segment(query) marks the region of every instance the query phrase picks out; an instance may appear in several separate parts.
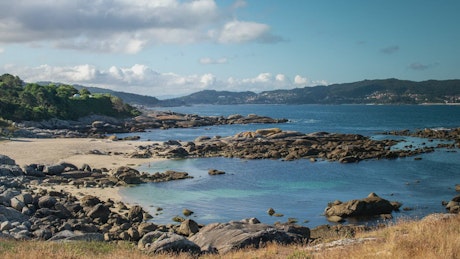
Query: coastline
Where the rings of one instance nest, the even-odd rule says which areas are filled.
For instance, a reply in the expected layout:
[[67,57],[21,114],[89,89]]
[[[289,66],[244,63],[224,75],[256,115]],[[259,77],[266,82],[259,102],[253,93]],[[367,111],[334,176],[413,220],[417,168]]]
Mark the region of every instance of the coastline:
[[15,159],[16,163],[20,165],[31,164],[35,163],[42,164],[53,164],[61,162],[68,162],[80,166],[87,164],[93,167],[98,168],[104,167],[110,169],[122,166],[135,166],[146,163],[162,160],[161,158],[130,158],[125,156],[125,154],[135,151],[137,146],[153,144],[153,141],[114,141],[107,139],[79,138],[53,138],[41,139],[19,138],[15,138],[10,140],[0,141],[0,154],[6,155]]
[[[76,138],[33,139],[23,138],[17,138],[9,140],[4,140],[0,141],[0,154],[8,156],[14,159],[18,165],[41,164],[45,164],[49,165],[64,162],[70,163],[80,167],[87,164],[94,168],[101,168],[114,169],[123,166],[128,166],[135,167],[142,164],[163,160],[162,158],[130,158],[125,156],[126,153],[134,152],[137,146],[153,144],[152,142],[144,141],[114,141],[106,139]],[[131,203],[123,199],[119,192],[122,187],[98,188],[80,188],[70,185],[54,185],[50,186],[36,186],[43,189],[67,192],[75,196],[80,198],[86,195],[92,195],[104,200],[110,199],[115,202],[123,202],[130,206]]]

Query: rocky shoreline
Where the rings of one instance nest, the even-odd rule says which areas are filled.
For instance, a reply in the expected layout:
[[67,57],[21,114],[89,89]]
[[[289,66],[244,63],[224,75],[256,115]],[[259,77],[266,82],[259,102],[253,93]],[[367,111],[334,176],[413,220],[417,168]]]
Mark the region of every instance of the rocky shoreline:
[[[324,238],[351,236],[357,231],[367,230],[369,227],[348,225],[319,226],[313,229],[290,222],[267,225],[254,218],[224,223],[215,223],[204,226],[187,217],[193,212],[184,213],[184,217],[177,217],[178,224],[158,225],[150,221],[152,217],[141,207],[136,205],[129,207],[123,203],[90,195],[79,197],[62,190],[55,190],[55,186],[72,186],[76,188],[108,188],[153,182],[180,180],[191,178],[186,172],[169,171],[153,174],[143,173],[127,166],[121,166],[114,169],[94,168],[87,164],[78,167],[70,163],[42,164],[38,163],[20,166],[10,157],[0,155],[0,238],[5,238],[62,241],[82,240],[91,241],[124,241],[135,242],[140,249],[150,253],[186,251],[194,254],[211,253],[222,253],[246,247],[256,247],[272,242],[284,244],[316,242]],[[279,159],[283,160],[308,159],[313,162],[319,159],[344,163],[353,163],[369,159],[391,159],[414,156],[433,151],[437,148],[455,148],[460,146],[460,128],[454,129],[390,132],[385,134],[400,136],[413,136],[431,139],[444,139],[454,142],[433,147],[424,146],[394,149],[399,140],[377,140],[357,134],[344,134],[321,132],[307,134],[293,131],[283,131],[279,127],[246,132],[227,137],[200,137],[189,143],[173,140],[136,146],[136,151],[119,155],[136,158],[234,157],[248,159]],[[71,122],[65,122],[63,127],[58,120],[52,124],[38,127],[24,124],[15,134],[37,137],[105,137],[109,133],[132,131],[138,132],[150,128],[190,127],[238,123],[280,123],[286,121],[251,115],[247,116],[235,115],[227,117],[203,117],[165,112],[156,114],[153,118],[139,117],[131,124],[124,122],[123,127],[110,120],[90,120],[92,125],[86,124],[85,130],[71,126]],[[324,215],[332,222],[341,222],[350,217],[374,216],[386,219],[391,218],[391,212],[402,206],[397,202],[390,202],[379,197],[375,193],[366,198],[344,202],[336,200],[327,205]],[[447,212],[458,213],[460,209],[460,199],[458,195],[448,202],[443,202]],[[226,173],[215,169],[208,174],[217,175]]]
[[[214,223],[203,226],[187,217],[194,212],[184,211],[184,217],[178,217],[178,224],[158,225],[151,221],[152,216],[137,205],[129,207],[121,202],[116,202],[110,199],[104,200],[92,195],[76,196],[66,192],[54,190],[54,186],[72,185],[78,188],[106,188],[151,182],[178,180],[189,178],[188,173],[170,171],[150,175],[128,167],[120,167],[112,170],[91,168],[88,164],[80,168],[68,163],[49,165],[27,165],[20,167],[13,159],[0,154],[0,238],[10,238],[20,240],[43,240],[64,242],[73,241],[115,241],[122,240],[136,243],[138,248],[149,253],[170,252],[189,252],[193,254],[212,253],[224,253],[246,247],[258,247],[271,242],[283,244],[303,244],[308,243],[317,244],[321,240],[346,236],[351,237],[357,231],[370,230],[370,227],[349,225],[323,225],[313,229],[290,222],[271,225],[263,224],[255,218],[223,223]],[[386,219],[391,218],[391,213],[402,205],[397,202],[389,202],[372,193],[367,198],[345,202],[337,201],[332,202],[325,208],[325,215],[330,221],[339,222],[348,217],[376,216]],[[459,213],[460,195],[456,195],[449,203],[445,203],[447,210],[452,213]],[[459,184],[455,188],[460,191]]]
[[228,116],[201,116],[194,114],[185,114],[168,111],[146,111],[141,115],[133,118],[123,119],[97,115],[88,116],[75,121],[53,119],[46,121],[34,122],[36,121],[27,121],[13,124],[15,128],[14,132],[6,132],[14,137],[35,138],[103,138],[118,133],[143,132],[149,129],[158,129],[185,128],[232,124],[271,124],[284,123],[288,121],[287,119],[274,119],[269,117],[252,114],[245,116],[237,114]]
[[[352,163],[370,159],[391,159],[414,156],[424,153],[434,152],[435,148],[426,145],[416,148],[410,147],[399,149],[392,148],[401,141],[395,140],[376,140],[357,134],[345,134],[322,132],[311,133],[307,134],[294,131],[284,131],[278,128],[260,129],[253,132],[244,132],[228,137],[215,136],[211,138],[206,136],[199,137],[193,141],[183,142],[172,140],[161,143],[156,143],[146,146],[139,146],[137,151],[128,155],[132,157],[191,158],[214,157],[224,157],[248,159],[280,159],[288,161],[298,159],[309,159],[313,162],[319,159],[344,163]],[[455,148],[455,144],[441,144],[436,147]],[[460,135],[456,129],[452,138],[458,138]]]

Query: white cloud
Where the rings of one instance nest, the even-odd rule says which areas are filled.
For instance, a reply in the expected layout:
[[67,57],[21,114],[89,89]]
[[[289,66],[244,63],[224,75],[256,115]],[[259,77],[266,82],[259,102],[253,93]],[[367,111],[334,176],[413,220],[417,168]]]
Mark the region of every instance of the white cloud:
[[4,53],[5,49],[0,47],[0,54],[3,53]]
[[260,37],[267,34],[269,31],[269,25],[254,22],[236,21],[237,20],[226,23],[220,32],[218,37],[218,41],[222,43],[239,43],[251,41],[255,40]]
[[216,82],[216,77],[212,74],[206,74],[202,76],[200,82],[204,88],[213,86]]
[[244,0],[239,0],[235,1],[232,7],[235,9],[242,8],[247,6],[247,2]]
[[228,63],[228,59],[226,58],[213,59],[208,57],[203,57],[205,58],[201,58],[199,61],[200,64],[208,65],[209,64],[224,64]]
[[305,77],[299,76],[301,75],[296,75],[294,79],[294,83],[298,85],[306,85],[308,83],[308,79]]
[[275,81],[282,82],[286,82],[288,80],[286,76],[287,75],[281,74],[277,74],[275,78],[277,80]]
[[[103,52],[112,52],[137,53],[148,45],[169,43],[180,44],[208,41],[223,43],[239,43],[251,41],[266,42],[277,37],[270,34],[270,27],[266,24],[249,21],[229,21],[234,10],[219,8],[214,0],[197,0],[193,1],[165,0],[150,1],[146,0],[118,0],[96,1],[77,0],[71,1],[50,1],[22,0],[20,1],[0,1],[0,10],[9,10],[3,13],[0,22],[0,43],[32,43],[59,48]],[[241,8],[245,6],[245,1],[236,1],[234,7]]]
[[[281,73],[274,75],[270,73],[261,73],[253,77],[247,78],[237,78],[233,77],[225,78],[219,78],[215,75],[211,73],[186,75],[181,75],[174,73],[170,73],[158,72],[147,66],[142,64],[136,64],[130,67],[122,67],[112,66],[105,70],[88,64],[83,65],[62,67],[57,66],[43,65],[35,67],[20,67],[12,65],[5,65],[0,68],[0,74],[7,73],[17,75],[26,82],[49,81],[70,84],[77,84],[107,88],[114,90],[159,97],[163,96],[180,95],[184,95],[206,89],[234,91],[250,91],[259,92],[280,89],[291,89],[299,86],[299,82],[305,82],[306,78],[298,75],[292,80],[286,75]],[[324,81],[313,81],[311,85],[306,83],[301,86],[311,86],[321,84],[328,84]]]

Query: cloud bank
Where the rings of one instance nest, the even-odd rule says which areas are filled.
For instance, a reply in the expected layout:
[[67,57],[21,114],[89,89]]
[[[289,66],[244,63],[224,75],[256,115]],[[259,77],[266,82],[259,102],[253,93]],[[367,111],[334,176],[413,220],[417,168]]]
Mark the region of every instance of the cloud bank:
[[0,43],[6,44],[13,43],[31,43],[49,46],[56,48],[103,52],[124,53],[137,53],[147,46],[157,44],[184,44],[200,42],[211,42],[223,44],[235,44],[249,42],[271,43],[281,41],[282,38],[272,34],[268,25],[252,21],[241,21],[233,18],[232,12],[247,5],[245,1],[236,1],[232,9],[219,8],[214,0],[197,0],[193,1],[163,0],[152,1],[146,0],[115,0],[93,1],[82,0],[66,1],[55,1],[17,0],[17,1],[0,1],[0,10],[6,10],[0,18]]
[[100,69],[92,65],[85,64],[81,65],[64,67],[45,65],[34,67],[20,67],[12,65],[6,65],[0,69],[0,74],[9,73],[17,75],[27,82],[49,81],[70,84],[77,84],[100,87],[115,90],[159,97],[184,95],[206,89],[236,91],[252,91],[257,92],[281,89],[290,89],[298,87],[321,85],[326,85],[327,81],[311,81],[304,76],[296,75],[292,81],[287,75],[281,74],[261,73],[251,78],[237,78],[233,77],[225,78],[217,78],[214,74],[208,73],[200,75],[196,74],[190,75],[181,75],[174,73],[164,73],[158,72],[147,66],[140,64],[136,64],[130,67],[121,67],[113,66],[107,69]]

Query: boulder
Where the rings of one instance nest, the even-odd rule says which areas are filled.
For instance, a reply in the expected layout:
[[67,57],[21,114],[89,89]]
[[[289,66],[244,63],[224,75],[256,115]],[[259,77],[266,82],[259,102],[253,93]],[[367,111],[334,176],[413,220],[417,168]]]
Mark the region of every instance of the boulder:
[[391,214],[393,210],[397,209],[402,205],[399,203],[393,203],[393,204],[389,201],[381,198],[374,193],[370,193],[368,197],[360,200],[352,200],[345,202],[338,202],[330,203],[325,210],[325,216],[332,221],[336,221],[340,218],[357,217],[363,217],[379,215],[384,214]]
[[137,205],[136,205],[132,207],[131,207],[128,212],[128,220],[130,220],[132,222],[142,222],[144,218],[143,215],[144,215],[144,211],[142,207]]
[[176,253],[185,252],[195,254],[199,254],[201,251],[200,247],[191,241],[180,235],[168,232],[153,231],[147,234],[138,242],[138,247],[143,250],[145,250],[149,253],[153,254],[162,253]]
[[49,165],[44,168],[43,172],[48,175],[59,175],[63,173],[66,167],[64,165],[60,164],[55,164],[57,165]]
[[109,208],[103,204],[101,203],[99,203],[90,210],[89,210],[87,214],[90,218],[99,220],[103,223],[107,222],[111,212]]
[[54,197],[46,195],[39,198],[38,203],[39,208],[51,208],[55,205],[57,201]]
[[209,169],[208,172],[209,175],[219,175],[226,174],[224,173],[226,172],[215,169]]
[[14,209],[13,208],[4,206],[5,205],[0,205],[0,215],[3,215],[6,219],[7,220],[13,222],[23,222],[29,220],[29,217]]
[[39,177],[44,177],[45,175],[44,173],[31,165],[27,165],[22,168],[26,176]]
[[181,223],[179,228],[177,231],[178,234],[186,236],[190,236],[199,232],[199,228],[198,224],[194,221],[190,219],[187,219]]
[[0,164],[0,176],[13,177],[22,176],[24,173],[22,169],[17,165],[10,165]]
[[0,231],[7,231],[13,228],[13,227],[10,221],[3,221],[2,223],[1,221],[0,227]]
[[17,210],[18,211],[22,212],[23,208],[26,206],[24,202],[18,199],[17,197],[13,197],[10,201],[10,203],[11,207]]
[[210,224],[204,227],[196,234],[188,239],[200,246],[203,251],[212,251],[216,250],[220,253],[225,253],[230,251],[247,247],[253,247],[257,248],[261,245],[272,242],[283,244],[288,244],[294,241],[292,237],[286,232],[264,224],[253,224],[243,221],[234,221],[227,223],[216,223]]
[[15,160],[14,160],[9,157],[5,155],[0,155],[0,165],[16,165]]
[[128,167],[122,166],[124,167],[120,167],[114,172],[111,174],[115,177],[120,181],[126,184],[138,184],[143,183],[140,172],[138,170]]
[[150,232],[152,232],[158,229],[158,226],[156,224],[149,222],[143,222],[139,224],[138,229],[137,229],[140,235],[142,236]]
[[40,239],[47,240],[51,238],[52,236],[52,232],[48,229],[38,229],[34,231],[32,233],[35,237]]
[[184,216],[188,217],[189,216],[193,214],[194,212],[188,209],[184,208],[182,212]]
[[32,194],[28,193],[23,193],[16,196],[17,199],[21,201],[25,204],[28,205],[28,204],[32,204],[34,201],[34,197],[33,199]]
[[101,203],[100,199],[94,196],[90,195],[85,195],[80,201],[82,206],[91,207],[92,207],[100,203]]

